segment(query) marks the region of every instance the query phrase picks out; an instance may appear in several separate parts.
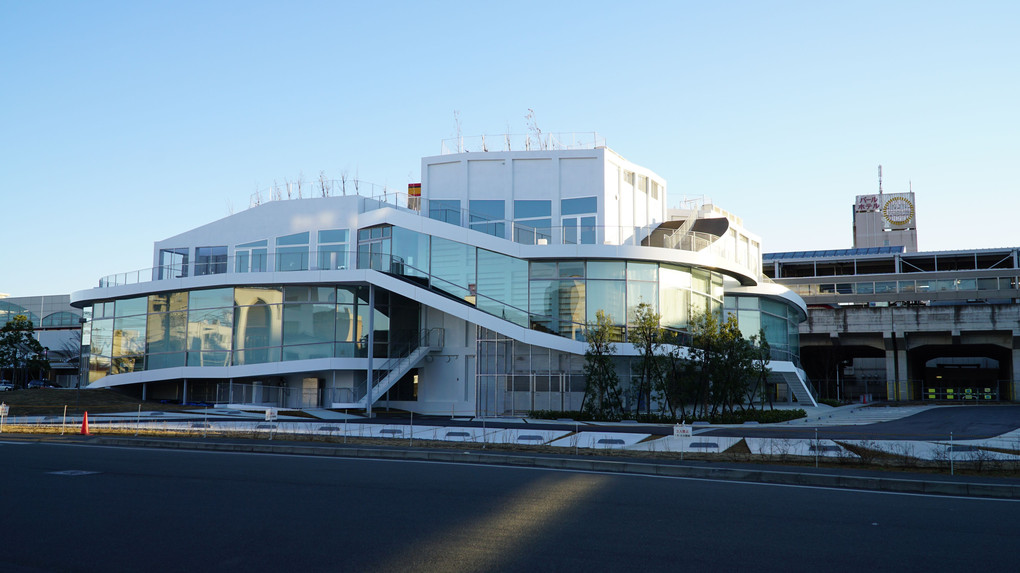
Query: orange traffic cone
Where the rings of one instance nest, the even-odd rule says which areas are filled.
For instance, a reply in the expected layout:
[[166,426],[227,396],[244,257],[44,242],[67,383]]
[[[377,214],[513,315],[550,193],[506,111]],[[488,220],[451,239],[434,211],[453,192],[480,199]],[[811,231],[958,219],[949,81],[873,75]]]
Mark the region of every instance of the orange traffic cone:
[[86,410],[84,413],[82,425],[80,435],[90,435],[88,427],[88,416]]

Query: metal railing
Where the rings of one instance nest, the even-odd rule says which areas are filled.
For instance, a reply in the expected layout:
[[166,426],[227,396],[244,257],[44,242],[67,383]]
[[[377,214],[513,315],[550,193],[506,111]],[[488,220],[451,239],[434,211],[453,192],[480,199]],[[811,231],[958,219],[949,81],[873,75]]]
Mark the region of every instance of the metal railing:
[[571,132],[549,133],[533,132],[525,134],[502,134],[467,136],[445,139],[441,143],[441,155],[469,152],[482,152],[593,149],[606,147],[606,140],[596,132]]

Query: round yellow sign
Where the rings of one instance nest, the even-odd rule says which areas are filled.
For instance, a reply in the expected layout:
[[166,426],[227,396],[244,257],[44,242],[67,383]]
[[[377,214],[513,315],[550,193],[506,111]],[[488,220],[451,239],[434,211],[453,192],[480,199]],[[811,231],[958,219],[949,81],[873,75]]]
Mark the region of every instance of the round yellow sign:
[[883,217],[892,225],[901,226],[908,224],[914,218],[914,207],[911,201],[904,197],[894,197],[885,202],[882,208]]

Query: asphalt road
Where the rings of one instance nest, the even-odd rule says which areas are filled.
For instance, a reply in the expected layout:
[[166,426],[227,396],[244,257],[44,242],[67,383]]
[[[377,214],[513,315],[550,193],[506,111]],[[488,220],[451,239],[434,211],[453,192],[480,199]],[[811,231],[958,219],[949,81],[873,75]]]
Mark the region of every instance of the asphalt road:
[[1020,521],[1020,502],[922,496],[752,484],[465,465],[96,447],[88,445],[0,441],[0,570],[7,572],[52,571],[610,571],[772,571],[776,570],[883,571],[1015,570],[1013,526]]
[[[951,432],[953,438],[959,440],[984,439],[998,436],[1020,428],[1020,405],[990,405],[988,406],[942,407],[924,411],[901,419],[865,425],[845,426],[819,426],[817,435],[821,439],[862,439],[903,440],[948,440]],[[703,434],[720,436],[798,438],[811,439],[815,438],[815,429],[809,422],[802,427],[795,425],[777,425],[758,428],[749,427],[727,428],[709,431]]]

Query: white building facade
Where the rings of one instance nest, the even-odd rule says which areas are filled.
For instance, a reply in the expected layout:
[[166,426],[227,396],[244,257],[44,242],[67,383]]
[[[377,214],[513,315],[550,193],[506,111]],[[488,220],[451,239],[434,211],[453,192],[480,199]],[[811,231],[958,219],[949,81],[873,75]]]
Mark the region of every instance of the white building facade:
[[601,309],[619,326],[621,368],[635,352],[625,339],[639,303],[649,303],[662,317],[662,327],[682,331],[697,312],[734,313],[748,336],[764,329],[774,352],[771,367],[792,397],[813,403],[810,385],[799,365],[798,325],[807,314],[799,296],[762,278],[760,240],[743,229],[740,219],[710,206],[674,212],[667,210],[665,180],[596,144],[517,151],[455,152],[422,159],[421,184],[400,192],[344,182],[335,185],[322,182],[318,199],[271,200],[155,244],[151,270],[101,279],[99,287],[73,293],[71,302],[84,313],[83,358],[88,364],[89,387],[117,387],[145,398],[194,403],[378,409],[392,407],[425,414],[514,415],[537,409],[578,410],[584,393],[585,327]]

